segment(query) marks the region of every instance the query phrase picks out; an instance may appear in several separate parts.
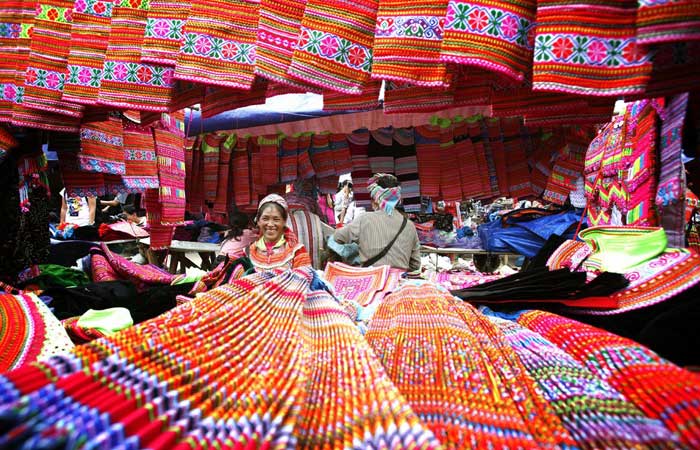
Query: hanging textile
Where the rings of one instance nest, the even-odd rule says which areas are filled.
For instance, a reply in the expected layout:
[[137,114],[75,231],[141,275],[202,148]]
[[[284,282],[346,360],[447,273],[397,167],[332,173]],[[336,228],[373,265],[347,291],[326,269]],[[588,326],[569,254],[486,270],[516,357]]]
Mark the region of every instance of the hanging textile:
[[[625,223],[629,225],[656,226],[659,222],[659,216],[654,204],[658,182],[657,175],[659,160],[657,148],[657,136],[658,116],[650,101],[643,100],[630,105],[625,115],[625,141],[622,147],[621,156],[617,165],[613,161],[613,166],[623,170],[623,176],[618,175],[617,180],[613,175],[613,181],[606,185],[604,179],[601,191],[601,203],[618,206],[626,216]],[[603,165],[607,162],[604,155]]]
[[61,100],[65,81],[68,55],[71,44],[71,31],[73,7],[76,0],[40,0],[37,6],[36,15],[31,37],[30,51],[24,83],[25,87],[23,102],[24,107],[65,115],[77,117],[82,116],[83,106],[73,103]]
[[279,147],[284,135],[280,134],[273,135],[258,136],[257,143],[260,149],[260,157],[263,164],[261,174],[261,183],[265,186],[271,186],[279,183],[280,162],[279,153]]
[[[676,437],[657,419],[648,418],[641,409],[606,381],[597,377],[595,373],[573,357],[542,336],[515,322],[488,316],[489,320],[495,324],[504,334],[508,342],[542,391],[545,398],[552,406],[561,420],[563,425],[571,434],[581,448],[596,448],[602,445],[621,448],[648,447],[661,446],[672,448],[680,445]],[[566,382],[556,374],[565,374]],[[594,424],[606,424],[601,427]]]
[[280,144],[280,156],[279,160],[280,180],[281,183],[289,183],[293,181],[297,178],[297,166],[298,138],[293,136],[279,136],[282,137]]
[[126,171],[122,120],[116,117],[110,117],[106,121],[82,123],[80,133],[80,152],[78,156],[81,169],[90,172],[96,172],[108,174],[124,175]]
[[320,178],[336,175],[334,164],[334,157],[332,149],[330,147],[330,133],[325,132],[323,133],[315,133],[311,138],[311,145],[309,152],[315,175]]
[[395,128],[393,136],[393,143],[392,147],[395,153],[395,168],[394,172],[401,185],[402,190],[401,195],[405,211],[414,213],[420,211],[420,187],[414,133],[413,128]]
[[392,127],[386,127],[370,131],[370,138],[368,150],[369,166],[372,174],[383,173],[394,174],[395,168],[393,147],[392,149],[394,128]]
[[122,178],[126,187],[135,190],[141,190],[149,188],[157,188],[159,184],[157,173],[157,169],[156,154],[152,129],[148,127],[142,127],[124,119],[123,122],[123,137],[125,168],[126,171]]
[[674,42],[682,42],[700,39],[700,4],[691,0],[683,0],[672,2],[666,2],[662,0],[649,0],[639,2],[636,17],[636,34],[639,45],[647,45]]
[[260,147],[257,142],[257,138],[251,137],[249,140],[249,152],[250,156],[249,161],[250,161],[251,187],[254,199],[267,194],[267,186],[263,184],[262,178],[263,174],[263,167],[264,163],[261,154]]
[[158,188],[149,188],[145,190],[142,199],[144,208],[146,209],[146,215],[149,226],[149,248],[156,251],[168,249],[171,244],[174,233],[174,226],[166,225],[162,225],[161,220],[163,216],[163,206],[161,202]]
[[[10,122],[12,118],[12,108],[18,97],[23,96],[24,84],[24,71],[27,67],[21,67],[19,60],[24,54],[28,54],[31,30],[33,26],[37,0],[6,0],[0,10],[0,122]],[[18,80],[19,74],[23,76]]]
[[[692,448],[700,446],[700,427],[695,419],[686,420],[678,420],[679,417],[698,418],[697,401],[692,400],[700,396],[700,387],[697,380],[697,374],[692,373],[670,363],[646,348],[630,340],[597,328],[543,311],[530,311],[523,314],[517,319],[518,323],[537,333],[569,354],[595,375],[608,383],[633,403],[650,418],[660,420],[672,432],[680,437],[680,444]],[[616,357],[620,354],[618,349],[625,349],[623,354],[636,355],[633,357]],[[642,385],[646,389],[638,389]]]
[[349,94],[328,90],[323,90],[323,111],[361,111],[379,109],[379,98],[382,82],[381,80],[369,81],[362,89],[361,94]]
[[445,63],[439,60],[447,8],[447,0],[424,0],[407,3],[401,0],[381,0],[377,13],[373,49],[372,78],[397,81],[401,83],[408,83],[417,86],[448,86],[452,80],[447,75]]
[[248,146],[249,136],[241,137],[239,135],[233,148],[231,165],[233,182],[233,186],[235,205],[240,208],[255,203],[254,199],[251,192],[251,178],[249,161]]
[[335,173],[338,176],[351,173],[352,169],[352,160],[350,151],[347,140],[347,134],[333,133],[330,136],[330,143],[329,143],[333,157]]
[[13,136],[4,126],[0,125],[0,164],[4,161],[9,151],[17,147],[19,144],[18,142]]
[[172,100],[174,84],[172,67],[141,62],[142,43],[146,26],[149,4],[148,0],[116,0],[113,8],[111,20],[111,31],[105,57],[98,99],[99,104],[120,108],[142,111],[167,112],[168,106]]
[[456,123],[454,132],[455,138],[454,151],[456,155],[460,178],[461,199],[471,199],[480,196],[484,191],[480,174],[480,170],[485,170],[485,168],[480,168],[479,163],[474,146],[469,137],[467,125],[465,121]]
[[484,0],[473,0],[467,1],[449,0],[445,19],[441,53],[442,61],[474,66],[503,74],[516,81],[522,81],[528,72],[532,62],[533,38],[535,23],[535,8],[538,3],[533,0],[506,0],[495,3]]
[[460,180],[460,173],[458,153],[454,149],[454,132],[452,124],[449,120],[439,126],[441,126],[440,135],[440,151],[439,155],[440,163],[440,198],[445,201],[460,201],[462,198],[461,184],[456,181]]
[[655,201],[656,205],[659,210],[661,220],[660,224],[666,232],[670,246],[680,248],[685,246],[685,230],[687,222],[685,218],[685,169],[681,160],[682,152],[681,148],[686,111],[688,104],[688,94],[684,93],[674,97],[670,101],[664,112],[665,116],[661,121],[660,152],[660,167],[658,188]]
[[62,99],[68,102],[90,105],[96,105],[102,78],[102,70],[109,41],[111,20],[115,0],[98,0],[93,2],[87,1],[75,1],[72,13],[73,22],[71,29],[70,44],[68,48],[67,64]]
[[214,202],[213,211],[222,214],[228,214],[230,207],[233,203],[232,190],[231,175],[236,175],[231,173],[231,157],[234,143],[229,137],[222,142],[219,147],[218,175],[217,178],[216,197]]
[[192,157],[191,168],[186,166],[186,180],[190,180],[186,186],[186,210],[194,213],[204,211],[203,171],[202,162],[201,139],[203,138],[201,135],[187,139],[186,156],[186,163],[187,165],[187,153],[191,148]]
[[184,113],[175,114],[163,114],[159,124],[154,130],[154,136],[158,168],[159,188],[159,200],[162,207],[160,225],[179,225],[184,223],[186,201],[185,190],[185,159],[184,148],[185,142]]
[[220,147],[227,136],[211,133],[203,136],[201,140],[202,176],[203,185],[204,201],[208,203],[214,202],[217,195],[220,152]]
[[316,176],[315,171],[310,156],[312,141],[312,133],[303,133],[298,136],[297,159],[297,167],[298,177],[301,179],[306,179]]
[[455,93],[454,86],[450,86],[441,88],[418,86],[409,83],[393,81],[387,81],[385,85],[386,87],[383,109],[386,114],[414,112],[430,112],[448,108],[454,105],[455,97]]
[[170,66],[176,66],[179,51],[184,38],[183,29],[192,5],[192,0],[150,0],[150,8],[148,12],[142,47],[141,62]]
[[102,173],[90,172],[81,170],[78,155],[78,150],[80,146],[79,136],[72,134],[64,134],[54,133],[50,144],[57,152],[61,176],[65,190],[65,194],[70,197],[74,196],[81,197],[97,197],[105,195],[104,179]]
[[[351,3],[339,0],[308,0],[306,4],[300,30],[299,39],[294,50],[292,61],[287,71],[288,74],[305,82],[325,89],[352,94],[360,94],[369,81],[373,55],[372,51],[377,8],[377,0],[361,0]],[[328,24],[333,24],[332,30]]]
[[421,195],[428,197],[438,197],[440,192],[440,174],[441,164],[440,159],[441,155],[440,148],[440,127],[429,125],[415,126],[415,137],[416,149]]
[[370,131],[364,128],[359,130],[354,131],[347,136],[348,145],[351,153],[353,167],[351,174],[353,182],[353,192],[356,206],[368,209],[371,207],[371,199],[367,187],[367,182],[372,175],[369,162],[368,153],[368,149],[370,138]]
[[507,197],[511,197],[508,190],[509,183],[508,176],[508,170],[507,166],[508,162],[506,159],[505,148],[503,141],[500,118],[490,118],[485,121],[488,138],[488,146],[491,150],[495,170],[498,189],[498,195]]
[[528,169],[527,158],[525,151],[525,141],[522,136],[523,123],[521,117],[501,118],[505,153],[507,165],[508,191],[512,197],[517,198],[524,197],[532,195],[530,180],[530,173]]
[[250,90],[234,89],[225,87],[211,86],[206,87],[202,105],[201,118],[207,118],[212,117],[220,113],[251,105],[264,104],[266,99],[267,85],[267,81],[257,77]]
[[[551,407],[540,394],[540,390],[502,334],[493,324],[471,306],[456,299],[435,286],[406,286],[386,297],[376,310],[366,335],[366,339],[384,365],[389,376],[426,425],[447,448],[466,448],[476,445],[533,448],[577,446],[575,442]],[[455,415],[447,411],[461,411]]]
[[533,90],[562,92],[585,95],[612,96],[643,93],[649,78],[652,67],[646,49],[638,45],[635,26],[637,4],[636,0],[604,1],[579,0],[573,3],[567,0],[539,0],[537,4],[536,29],[534,40],[533,75]]
[[306,3],[306,0],[260,0],[260,6],[256,47],[255,73],[259,76],[283,85],[300,89],[304,92],[320,92],[319,88],[292,77],[287,74],[298,40]]
[[485,169],[484,173],[487,189],[484,194],[484,198],[490,198],[498,195],[499,189],[495,163],[493,157],[493,153],[489,141],[487,128],[483,117],[479,116],[475,116],[471,119],[467,119],[468,123],[469,134],[474,145],[477,155],[482,154]]
[[254,82],[255,46],[258,18],[259,1],[249,0],[206,0],[194,2],[184,28],[184,36],[182,45],[179,51],[174,78],[212,85],[249,90]]
[[653,58],[653,67],[651,73],[651,77],[644,94],[645,98],[660,97],[694,91],[700,82],[700,41],[695,40],[655,46],[655,52]]

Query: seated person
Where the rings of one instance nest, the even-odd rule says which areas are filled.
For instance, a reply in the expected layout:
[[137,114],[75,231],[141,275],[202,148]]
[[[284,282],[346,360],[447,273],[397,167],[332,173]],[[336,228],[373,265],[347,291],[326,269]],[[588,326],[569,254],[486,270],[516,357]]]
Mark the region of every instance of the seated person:
[[368,182],[368,190],[372,199],[372,206],[375,211],[361,215],[344,227],[336,230],[333,237],[336,242],[342,244],[355,243],[359,244],[359,256],[362,266],[379,265],[389,265],[395,268],[408,271],[414,271],[420,269],[420,245],[415,226],[400,212],[395,212],[401,199],[401,189],[397,179],[394,175],[380,173],[373,176]]
[[69,223],[74,224],[80,227],[94,224],[96,211],[96,198],[93,196],[88,197],[68,196],[64,187],[59,194],[62,199],[62,203],[60,213],[60,224]]
[[122,213],[124,220],[129,223],[141,226],[144,226],[146,222],[146,217],[140,217],[137,215],[136,208],[132,204],[127,204],[122,207]]
[[235,211],[230,217],[230,229],[226,235],[221,245],[219,255],[227,255],[231,257],[241,252],[258,238],[257,233],[249,228],[250,223],[250,219],[248,215],[239,211]]
[[298,242],[298,238],[286,225],[288,214],[288,205],[285,199],[277,194],[270,194],[260,201],[255,220],[259,233],[259,238],[237,255],[234,257],[248,256],[257,271],[264,271],[274,269],[291,269],[311,264],[310,257],[304,246]]

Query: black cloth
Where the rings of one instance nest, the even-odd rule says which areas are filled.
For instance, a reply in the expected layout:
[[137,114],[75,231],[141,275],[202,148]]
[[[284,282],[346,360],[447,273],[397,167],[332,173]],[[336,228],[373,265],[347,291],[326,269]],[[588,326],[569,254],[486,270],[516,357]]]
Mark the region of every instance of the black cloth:
[[94,309],[98,310],[115,307],[123,307],[129,310],[135,324],[143,321],[157,316],[175,307],[176,303],[176,296],[186,294],[192,289],[193,283],[187,283],[171,286],[162,286],[154,287],[142,292],[137,292],[136,286],[132,282],[123,280],[94,283],[75,288],[49,288],[42,294],[52,298],[51,306],[56,317],[60,320],[81,315],[89,309]]
[[67,240],[69,241],[56,242],[51,244],[49,249],[48,264],[56,264],[70,267],[75,265],[77,260],[82,258],[89,254],[90,249],[96,245],[95,242],[78,240]]

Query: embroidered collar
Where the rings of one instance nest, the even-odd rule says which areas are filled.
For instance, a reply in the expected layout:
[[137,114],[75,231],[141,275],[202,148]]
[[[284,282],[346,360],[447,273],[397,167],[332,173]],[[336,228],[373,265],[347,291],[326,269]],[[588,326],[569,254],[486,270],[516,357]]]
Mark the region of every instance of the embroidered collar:
[[[267,251],[267,246],[265,242],[264,237],[260,237],[256,242],[256,246],[258,250],[265,251]],[[285,245],[286,244],[286,240],[284,235],[282,235],[272,248],[274,249]]]

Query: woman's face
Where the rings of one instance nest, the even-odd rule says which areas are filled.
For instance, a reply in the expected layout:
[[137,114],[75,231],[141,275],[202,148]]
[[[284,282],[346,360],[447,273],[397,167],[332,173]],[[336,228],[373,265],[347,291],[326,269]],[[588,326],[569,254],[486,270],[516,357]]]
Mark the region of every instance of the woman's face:
[[267,205],[259,214],[257,223],[260,234],[267,242],[277,242],[283,234],[285,226],[285,220],[279,210],[274,205]]

